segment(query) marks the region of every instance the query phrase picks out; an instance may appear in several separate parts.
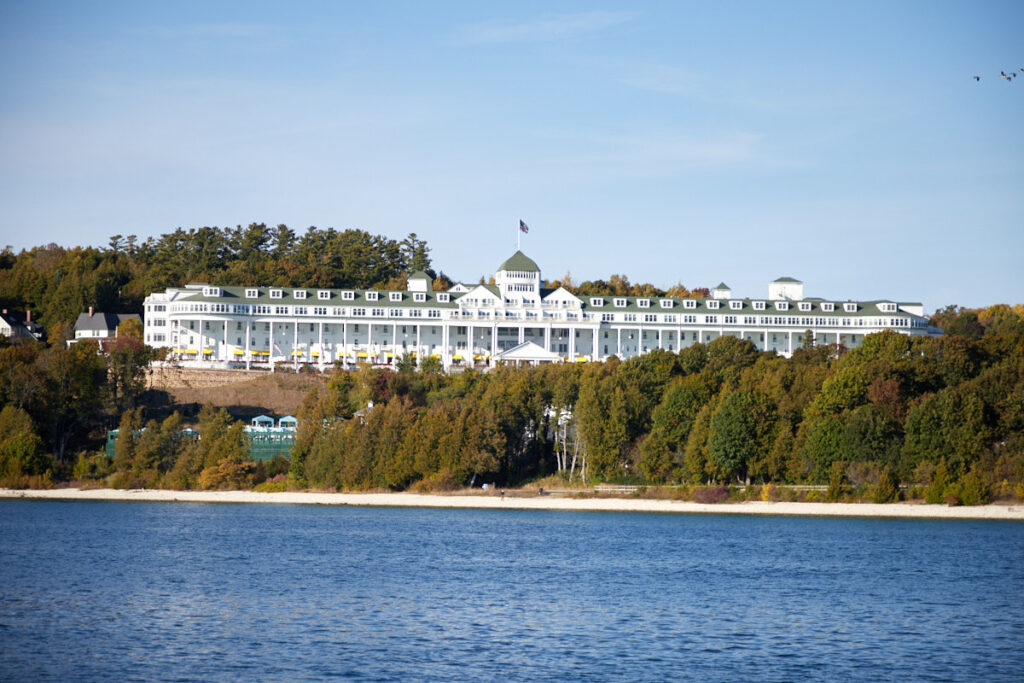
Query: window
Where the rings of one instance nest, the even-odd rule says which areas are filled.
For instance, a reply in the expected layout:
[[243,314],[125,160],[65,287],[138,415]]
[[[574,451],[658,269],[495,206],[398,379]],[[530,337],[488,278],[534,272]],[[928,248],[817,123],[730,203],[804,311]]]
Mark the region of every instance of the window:
[[614,319],[614,314],[610,313],[603,313],[602,312],[601,317],[602,322],[612,322]]
[[326,290],[319,290],[317,293],[317,298],[320,300],[330,300],[330,291]]
[[[366,315],[366,308],[352,308],[352,315],[361,317]],[[358,324],[357,327],[358,329]]]
[[636,314],[624,314],[624,321],[627,322],[636,322]]
[[715,315],[706,315],[705,318],[705,323],[710,324],[717,324],[717,316]]
[[304,306],[294,306],[294,315],[306,315],[308,309]]
[[378,292],[374,291],[365,291],[365,297],[367,301],[378,301]]
[[350,291],[343,291],[342,294],[342,299],[345,300],[354,300],[354,292]]
[[756,301],[752,303],[754,310],[761,311],[765,310],[765,302],[761,301]]
[[803,312],[807,312],[811,310],[811,304],[808,302],[799,302],[798,305],[799,310]]
[[371,311],[371,316],[376,317],[384,317],[385,313],[383,308],[373,308]]
[[710,310],[715,310],[719,308],[719,301],[715,300],[705,300],[706,307]]
[[820,305],[823,312],[833,312],[834,310],[834,304],[832,303],[824,303]]
[[203,295],[209,297],[217,297],[221,296],[221,291],[219,287],[203,287]]
[[850,302],[848,303],[844,303],[843,307],[845,312],[857,312],[857,304]]
[[429,309],[427,317],[430,318],[440,318],[440,311],[435,309]]
[[789,306],[788,302],[782,301],[776,301],[775,306],[776,310],[783,311],[788,310]]
[[742,301],[734,300],[729,301],[729,306],[731,310],[741,310],[743,305]]
[[313,307],[313,315],[323,316],[327,316],[327,307]]
[[389,300],[393,302],[402,302],[402,292],[389,292]]
[[669,309],[673,308],[674,304],[673,300],[667,299],[661,299],[660,304],[661,308]]
[[644,322],[648,322],[652,323],[657,321],[657,316],[653,314],[645,314],[644,317]]
[[603,307],[605,304],[603,298],[599,298],[595,297],[590,299],[590,305],[596,307]]
[[259,294],[259,290],[250,288],[245,290],[245,298],[258,298]]
[[414,293],[413,297],[415,302],[425,302],[426,298],[426,294],[421,292],[419,293]]
[[728,315],[724,316],[724,322],[727,324],[735,324],[737,321],[737,317],[734,315]]
[[666,314],[664,317],[664,322],[669,323],[675,323],[677,320],[677,316],[673,314]]
[[883,312],[896,312],[897,308],[896,304],[892,303],[883,303],[879,305],[879,309]]
[[683,317],[683,321],[684,323],[695,324],[696,322],[696,316],[694,315],[684,315]]
[[626,305],[626,299],[622,298],[618,298],[614,299],[614,306],[617,307],[625,307]]
[[307,292],[304,290],[293,290],[293,297],[297,300],[302,300],[306,299]]
[[270,289],[270,299],[280,299],[284,296],[282,290],[278,289]]
[[410,310],[409,311],[409,317],[417,318],[422,317],[422,310],[418,309],[412,309]]
[[684,303],[684,307],[688,309],[695,309],[697,304],[695,300],[685,300]]
[[650,300],[648,299],[637,299],[637,303],[638,307],[643,308],[649,308],[650,304]]
[[447,293],[437,293],[437,301],[440,303],[450,303],[450,295]]
[[274,312],[277,315],[288,315],[288,306],[276,306]]

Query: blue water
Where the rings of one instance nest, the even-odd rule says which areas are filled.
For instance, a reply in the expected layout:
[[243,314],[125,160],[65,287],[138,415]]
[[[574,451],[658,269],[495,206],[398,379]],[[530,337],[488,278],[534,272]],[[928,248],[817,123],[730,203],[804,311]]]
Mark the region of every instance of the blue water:
[[495,511],[344,508],[340,507],[3,501],[0,509],[0,680],[313,680],[327,678],[383,680],[780,680],[1024,680],[1024,527],[1022,523]]

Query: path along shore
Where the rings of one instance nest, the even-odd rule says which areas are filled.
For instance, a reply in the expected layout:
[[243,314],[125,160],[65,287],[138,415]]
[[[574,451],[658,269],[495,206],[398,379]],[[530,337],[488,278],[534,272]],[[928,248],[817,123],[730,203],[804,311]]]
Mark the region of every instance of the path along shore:
[[290,504],[449,508],[673,513],[872,517],[1011,520],[1024,521],[1024,505],[998,504],[968,507],[950,507],[917,503],[872,504],[763,502],[759,501],[713,504],[637,498],[533,496],[521,497],[514,495],[425,495],[409,493],[328,493],[306,492],[204,491],[84,489],[27,490],[0,489],[0,498],[19,499],[160,502]]

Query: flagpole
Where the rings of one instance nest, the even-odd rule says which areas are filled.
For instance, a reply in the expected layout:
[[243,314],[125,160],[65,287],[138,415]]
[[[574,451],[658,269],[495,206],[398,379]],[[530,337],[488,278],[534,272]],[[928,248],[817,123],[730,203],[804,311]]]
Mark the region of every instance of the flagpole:
[[520,251],[520,243],[522,231],[517,225],[516,229],[517,241],[517,251]]

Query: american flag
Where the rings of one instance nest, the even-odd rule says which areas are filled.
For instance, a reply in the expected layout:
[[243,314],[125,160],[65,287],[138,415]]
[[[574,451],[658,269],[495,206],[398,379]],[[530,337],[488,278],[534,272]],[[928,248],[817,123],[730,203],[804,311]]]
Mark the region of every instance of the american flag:
[[524,221],[520,219],[519,224],[519,229],[524,233],[528,233],[529,229],[527,225]]

